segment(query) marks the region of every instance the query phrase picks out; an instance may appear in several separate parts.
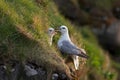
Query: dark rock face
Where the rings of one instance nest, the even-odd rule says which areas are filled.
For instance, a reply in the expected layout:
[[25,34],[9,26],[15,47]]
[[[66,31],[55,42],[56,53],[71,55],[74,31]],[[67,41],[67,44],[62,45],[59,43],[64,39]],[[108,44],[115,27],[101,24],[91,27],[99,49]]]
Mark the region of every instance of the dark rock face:
[[78,2],[75,2],[71,0],[63,0],[65,1],[61,0],[54,0],[54,1],[58,7],[58,8],[61,13],[62,14],[67,18],[76,24],[82,25],[88,23],[88,16],[85,12],[81,10],[79,5]]
[[40,80],[47,80],[47,74],[46,70],[45,70],[40,67],[36,69],[38,73],[38,76]]
[[111,52],[112,55],[112,53],[115,54],[115,51],[118,51],[120,47],[120,21],[113,21],[113,23],[110,23],[112,24],[108,27],[107,28],[105,27],[101,28],[103,27],[99,28],[93,28],[94,32],[97,36],[101,45],[103,45],[103,47]]
[[53,73],[52,76],[52,80],[58,80],[58,74],[57,73]]
[[114,15],[117,19],[120,19],[120,1],[118,0],[115,2],[114,2],[113,6],[112,11]]
[[[5,64],[1,64],[0,67],[0,80],[22,80],[20,79],[25,80],[70,80],[69,76],[68,78],[66,74],[62,73],[59,71],[54,71],[58,73],[50,73],[46,71],[48,70],[43,69],[43,68],[38,66],[38,65],[30,63],[26,63],[25,65],[18,62],[19,63],[12,62],[13,61],[9,61],[12,63],[13,66],[9,69],[8,68]],[[14,66],[13,64],[14,63]]]
[[7,74],[6,71],[6,66],[4,65],[0,65],[0,80],[8,80]]
[[[68,0],[63,0],[65,1],[59,0],[54,0],[55,2],[58,6],[58,8],[61,12],[63,14],[67,17],[73,20],[76,20],[74,19],[78,18],[78,10],[77,10],[75,5],[74,5],[72,1]],[[72,12],[70,11],[73,10]],[[66,7],[65,8],[65,6],[66,6]]]
[[19,75],[20,75],[21,65],[20,64],[16,64],[12,69],[10,75],[10,79],[13,80],[17,80]]
[[9,71],[7,66],[3,64],[4,65],[0,65],[0,80],[18,80],[18,78],[21,73],[20,74],[21,69],[20,71],[21,68],[21,65],[20,64],[16,64],[13,68],[12,66],[12,70],[11,68]]
[[61,73],[56,72],[52,74],[52,80],[72,80],[70,79],[65,75],[67,74]]

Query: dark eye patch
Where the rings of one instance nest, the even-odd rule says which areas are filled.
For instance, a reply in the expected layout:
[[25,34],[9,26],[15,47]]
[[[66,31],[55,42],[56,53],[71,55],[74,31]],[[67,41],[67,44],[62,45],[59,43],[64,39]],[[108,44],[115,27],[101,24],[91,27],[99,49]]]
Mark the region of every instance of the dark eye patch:
[[53,30],[48,30],[51,32]]
[[64,29],[65,29],[65,27],[61,28]]

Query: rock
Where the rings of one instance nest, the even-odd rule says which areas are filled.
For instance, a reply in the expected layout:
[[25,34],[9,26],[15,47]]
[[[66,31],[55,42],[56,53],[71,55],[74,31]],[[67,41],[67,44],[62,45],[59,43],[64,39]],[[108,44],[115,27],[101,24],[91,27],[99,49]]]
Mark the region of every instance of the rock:
[[[108,38],[109,41],[110,41],[111,44],[113,44],[113,45],[115,44],[115,45],[120,45],[120,21],[114,22],[113,24],[110,25],[110,27],[106,30],[106,35]],[[110,40],[109,40],[110,39]],[[114,43],[114,44],[113,44]]]
[[106,26],[102,27],[101,25],[101,28],[95,28],[93,29],[95,34],[97,35],[99,42],[103,47],[105,49],[106,49],[112,53],[110,54],[115,54],[115,52],[119,50],[120,46],[120,21],[118,20],[112,20],[112,22],[108,25],[110,26],[104,27]]
[[45,75],[46,73],[46,71],[39,67],[37,70],[39,75]]
[[113,15],[118,19],[120,19],[120,1],[118,0],[116,0],[113,4],[112,11]]
[[65,74],[61,74],[61,78],[64,79],[67,77]]
[[22,66],[20,63],[16,63],[16,65],[15,63],[13,67],[10,71],[10,80],[18,80],[19,76],[21,76]]
[[39,80],[48,80],[47,75],[46,69],[45,71],[43,68],[39,67],[36,69],[38,73]]
[[67,76],[66,74],[58,72],[59,73],[53,73],[52,76],[52,80],[70,80]]
[[28,77],[33,76],[38,74],[38,73],[35,69],[30,67],[31,66],[25,65],[25,70],[26,74]]
[[62,80],[68,80],[70,79],[66,76],[67,75],[63,73],[59,73],[59,78],[57,79]]
[[6,71],[6,66],[4,65],[0,65],[0,80],[8,80],[7,74]]
[[53,73],[52,76],[52,80],[58,80],[58,74],[57,73]]

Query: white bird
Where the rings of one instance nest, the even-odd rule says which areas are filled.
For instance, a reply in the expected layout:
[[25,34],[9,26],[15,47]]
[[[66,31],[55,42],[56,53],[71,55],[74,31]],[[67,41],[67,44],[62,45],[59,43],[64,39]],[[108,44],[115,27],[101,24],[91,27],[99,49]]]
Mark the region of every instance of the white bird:
[[52,45],[53,37],[56,33],[54,29],[55,28],[49,28],[48,31],[49,38],[49,42],[50,46]]
[[[56,33],[54,29],[55,28],[49,28],[48,31],[49,39],[49,43],[51,47],[52,45],[53,38]],[[59,75],[57,73],[53,73],[52,76],[52,80],[57,80]]]
[[62,52],[60,53],[71,55],[74,63],[75,69],[78,70],[79,66],[79,57],[78,56],[85,58],[88,58],[88,56],[87,56],[85,51],[82,49],[81,49],[74,45],[69,36],[68,28],[67,27],[63,25],[62,27],[61,25],[58,31],[62,32],[61,33],[61,36],[59,40],[58,41],[58,45],[57,43],[59,50]]

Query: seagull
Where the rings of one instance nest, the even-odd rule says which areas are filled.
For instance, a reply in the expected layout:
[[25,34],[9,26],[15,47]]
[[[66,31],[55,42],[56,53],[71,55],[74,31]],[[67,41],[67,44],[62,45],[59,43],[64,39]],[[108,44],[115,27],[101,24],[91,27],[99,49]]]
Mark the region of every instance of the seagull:
[[[50,39],[49,40],[49,45],[52,46],[52,44],[53,38],[56,33],[54,29],[55,28],[49,28],[48,30],[48,34]],[[57,80],[59,75],[57,73],[53,73],[52,76],[52,80]]]
[[52,45],[53,37],[56,33],[54,29],[55,28],[49,28],[48,31],[49,39],[49,43],[51,47]]
[[82,57],[87,59],[88,57],[86,54],[85,50],[80,48],[79,48],[74,44],[73,43],[70,38],[69,35],[68,28],[66,26],[62,25],[62,27],[61,25],[58,31],[61,32],[61,36],[60,39],[59,39],[57,44],[59,49],[62,54],[66,54],[71,55],[74,63],[75,69],[78,70],[79,64],[79,57]]

